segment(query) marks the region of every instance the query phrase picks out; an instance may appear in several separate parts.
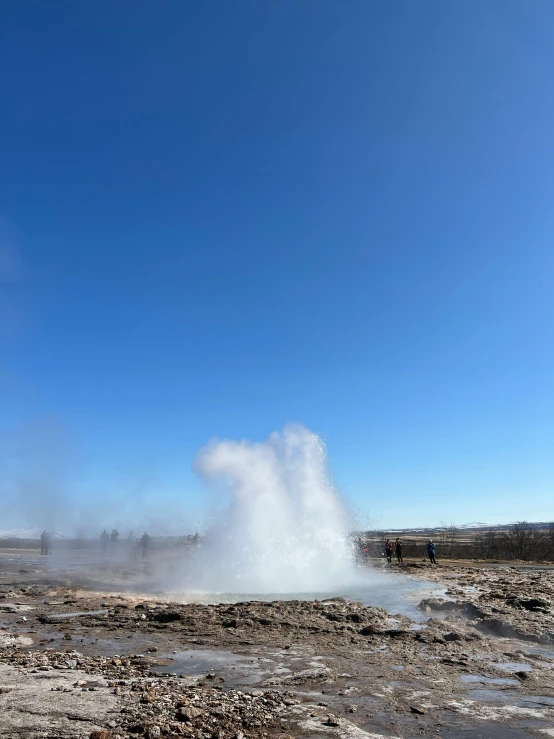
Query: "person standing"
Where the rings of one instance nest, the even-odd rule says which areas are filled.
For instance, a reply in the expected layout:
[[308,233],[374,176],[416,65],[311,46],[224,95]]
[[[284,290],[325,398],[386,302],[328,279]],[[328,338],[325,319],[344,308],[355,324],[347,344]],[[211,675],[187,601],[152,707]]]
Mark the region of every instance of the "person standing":
[[385,545],[385,555],[387,560],[390,565],[392,562],[393,545],[391,541],[387,538]]
[[110,538],[111,548],[112,554],[115,553],[117,542],[119,535],[118,531],[114,528],[111,533]]
[[136,538],[132,529],[128,537],[129,555],[133,558],[135,558],[136,554]]
[[109,541],[110,541],[110,537],[105,528],[100,537],[101,543],[101,556],[103,557],[106,555]]
[[142,554],[143,558],[147,558],[148,557],[148,553],[150,538],[146,531],[145,531],[142,537],[141,538],[142,550]]
[[427,551],[429,559],[431,563],[432,564],[436,565],[436,548],[434,542],[430,539],[427,545]]
[[395,547],[395,551],[398,563],[401,564],[403,563],[403,545],[402,541],[398,538],[396,538]]
[[45,555],[46,553],[46,544],[47,532],[45,529],[41,534],[40,538],[41,542],[41,555]]

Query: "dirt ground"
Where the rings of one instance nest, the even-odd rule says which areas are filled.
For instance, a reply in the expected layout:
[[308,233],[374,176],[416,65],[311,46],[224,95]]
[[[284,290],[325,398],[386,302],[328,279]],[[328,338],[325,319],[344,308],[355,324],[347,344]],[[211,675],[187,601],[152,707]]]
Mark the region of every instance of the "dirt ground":
[[436,583],[436,592],[421,592],[417,618],[387,612],[367,599],[366,604],[336,598],[320,601],[254,601],[216,604],[178,603],[154,591],[155,573],[163,563],[138,560],[101,561],[83,554],[70,561],[42,558],[34,552],[0,550],[0,736],[7,739],[90,737],[97,739],[173,736],[218,739],[348,737],[355,739],[434,736],[449,739],[554,736],[554,584],[552,568],[441,562],[437,568],[417,561],[385,571],[393,590],[410,577],[416,593],[419,579]]

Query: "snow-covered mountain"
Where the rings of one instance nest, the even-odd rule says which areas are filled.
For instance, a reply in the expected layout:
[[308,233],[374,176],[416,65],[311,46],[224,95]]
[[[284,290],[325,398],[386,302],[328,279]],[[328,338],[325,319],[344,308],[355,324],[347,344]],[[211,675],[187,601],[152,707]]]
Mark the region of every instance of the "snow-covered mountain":
[[[40,539],[43,529],[36,527],[31,527],[26,529],[22,528],[17,528],[6,530],[0,530],[0,539]],[[51,539],[64,539],[71,538],[59,533],[51,533],[50,535]]]

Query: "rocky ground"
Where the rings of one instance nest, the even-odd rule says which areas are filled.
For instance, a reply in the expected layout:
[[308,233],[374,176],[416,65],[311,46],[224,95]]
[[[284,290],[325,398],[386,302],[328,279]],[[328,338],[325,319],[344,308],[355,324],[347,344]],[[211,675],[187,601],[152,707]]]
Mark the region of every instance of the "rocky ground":
[[[446,738],[554,736],[554,587],[551,569],[524,569],[508,567],[427,566],[417,563],[389,569],[390,588],[396,588],[409,575],[416,591],[419,577],[435,582],[440,590],[420,594],[419,620],[388,613],[380,607],[342,600],[255,602],[210,605],[173,603],[160,596],[123,593],[123,586],[136,592],[145,564],[88,563],[88,579],[74,569],[46,565],[32,553],[0,552],[0,736],[12,739],[91,737],[98,739],[183,736],[198,739],[257,739],[261,737],[349,737],[356,739],[433,736]],[[102,593],[97,586],[102,580],[110,584]]]

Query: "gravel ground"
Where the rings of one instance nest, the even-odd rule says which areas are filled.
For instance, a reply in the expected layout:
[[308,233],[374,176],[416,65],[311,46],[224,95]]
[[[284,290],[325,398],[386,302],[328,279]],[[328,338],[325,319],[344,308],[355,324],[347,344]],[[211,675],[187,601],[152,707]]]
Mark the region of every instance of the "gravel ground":
[[157,564],[91,563],[87,571],[46,567],[31,553],[0,552],[0,736],[15,739],[92,737],[96,739],[171,736],[184,736],[202,739],[256,739],[260,737],[401,737],[437,736],[446,738],[554,736],[554,593],[551,570],[458,565],[433,568],[416,562],[389,571],[391,589],[406,572],[444,586],[444,597],[421,596],[422,623],[374,606],[341,600],[226,603],[213,605],[173,603],[162,597],[130,593]]

